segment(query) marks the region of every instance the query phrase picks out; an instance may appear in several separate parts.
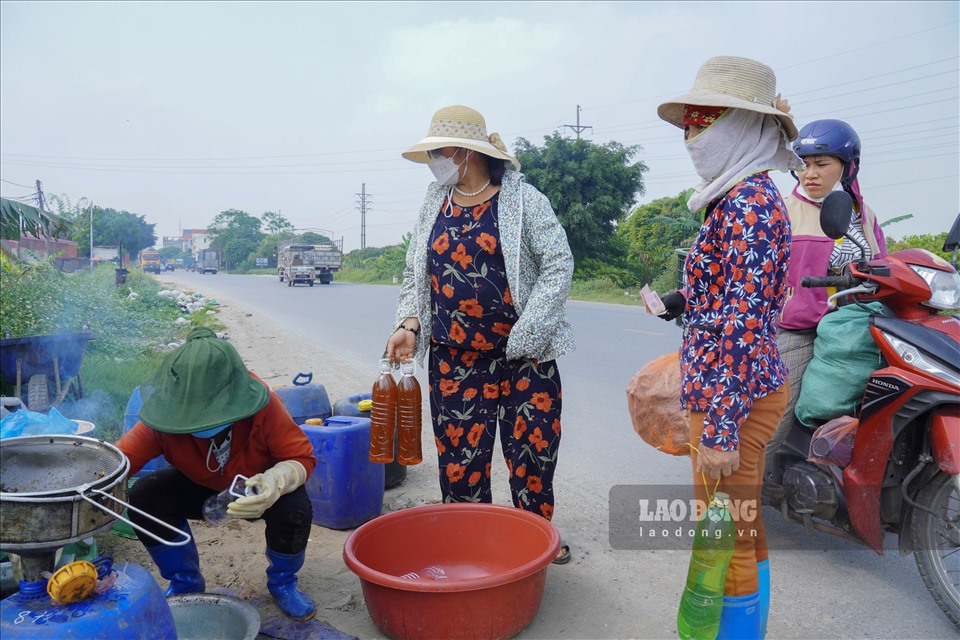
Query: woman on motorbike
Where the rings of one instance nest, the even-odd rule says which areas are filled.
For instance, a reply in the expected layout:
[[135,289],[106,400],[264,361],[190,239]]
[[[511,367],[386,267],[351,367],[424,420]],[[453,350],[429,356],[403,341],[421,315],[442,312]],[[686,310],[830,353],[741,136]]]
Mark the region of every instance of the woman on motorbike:
[[[812,357],[817,324],[827,312],[828,289],[800,287],[800,281],[805,276],[840,275],[845,266],[859,259],[861,250],[850,237],[856,238],[868,250],[863,257],[867,259],[886,256],[886,242],[874,212],[864,202],[858,182],[861,148],[860,137],[850,125],[839,119],[816,120],[802,127],[792,149],[804,161],[804,168],[795,176],[798,182],[786,203],[792,231],[791,257],[788,272],[786,301],[781,313],[777,333],[779,351],[789,371],[790,397],[782,421],[767,446],[765,476],[770,480],[773,472],[773,456],[792,428],[795,420],[795,406],[800,395],[803,374]],[[826,236],[819,225],[820,204],[831,191],[841,189],[850,194],[853,199],[854,210],[846,237],[836,241]]]

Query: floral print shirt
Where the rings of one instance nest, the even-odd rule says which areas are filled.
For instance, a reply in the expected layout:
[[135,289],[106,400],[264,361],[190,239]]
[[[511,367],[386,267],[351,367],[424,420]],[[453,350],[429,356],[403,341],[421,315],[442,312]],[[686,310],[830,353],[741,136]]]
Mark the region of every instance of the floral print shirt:
[[436,343],[486,352],[496,357],[503,355],[510,332],[517,318],[507,280],[504,260],[500,245],[498,217],[498,193],[483,203],[469,207],[460,207],[445,199],[431,233],[428,260],[432,294],[432,318],[431,339]]
[[[508,169],[503,177],[498,197],[498,221],[501,248],[514,307],[519,317],[511,330],[506,347],[507,360],[526,358],[547,363],[575,349],[571,327],[566,319],[565,304],[570,289],[574,265],[566,234],[545,195],[523,181],[523,175]],[[430,237],[441,207],[450,190],[434,182],[429,185],[409,244],[394,324],[388,335],[408,317],[417,317],[422,329],[416,340],[415,358],[422,363],[430,344],[432,333],[432,293],[427,259],[431,249]]]
[[685,263],[687,305],[683,316],[684,332],[680,355],[682,375],[681,403],[688,409],[707,413],[701,443],[719,450],[739,450],[738,430],[748,416],[754,400],[776,391],[787,379],[787,368],[781,360],[776,341],[777,318],[784,300],[786,276],[790,252],[790,226],[784,202],[767,172],[760,172],[744,179],[710,207]]

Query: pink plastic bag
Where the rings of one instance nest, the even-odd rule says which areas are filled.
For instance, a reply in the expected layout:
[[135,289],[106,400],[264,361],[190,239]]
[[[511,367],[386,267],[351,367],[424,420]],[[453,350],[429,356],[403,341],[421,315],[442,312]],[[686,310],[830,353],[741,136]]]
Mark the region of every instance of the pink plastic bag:
[[847,466],[851,461],[858,424],[858,419],[848,416],[841,416],[822,425],[813,434],[808,454],[808,461],[820,464],[835,465],[841,467]]

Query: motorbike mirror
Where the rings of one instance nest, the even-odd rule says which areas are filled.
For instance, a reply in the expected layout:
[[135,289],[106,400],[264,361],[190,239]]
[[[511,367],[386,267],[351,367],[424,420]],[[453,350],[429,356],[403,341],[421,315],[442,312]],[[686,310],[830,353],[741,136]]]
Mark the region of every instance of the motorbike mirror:
[[960,215],[959,213],[953,224],[951,229],[948,233],[944,243],[942,251],[947,252],[953,252],[952,265],[957,269],[957,261],[958,249],[960,249]]
[[833,239],[839,239],[845,235],[849,227],[853,209],[852,197],[844,191],[833,191],[826,196],[821,205],[820,214],[820,225],[825,235]]

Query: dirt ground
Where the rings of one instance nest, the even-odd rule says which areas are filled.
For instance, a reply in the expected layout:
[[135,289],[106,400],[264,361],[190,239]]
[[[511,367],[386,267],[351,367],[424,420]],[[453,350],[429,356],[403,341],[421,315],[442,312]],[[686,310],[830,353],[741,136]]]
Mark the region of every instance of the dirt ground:
[[[329,354],[296,340],[286,339],[282,331],[247,308],[221,299],[220,319],[226,326],[227,337],[240,353],[248,367],[272,386],[291,383],[291,371],[313,371],[315,381],[324,384],[331,401],[368,391],[372,383],[369,372],[360,372]],[[221,527],[212,527],[203,522],[190,521],[201,557],[201,569],[209,591],[225,590],[248,600],[257,607],[266,630],[274,623],[285,621],[266,589],[263,522],[231,521]],[[342,561],[343,544],[351,531],[338,531],[314,525],[307,549],[306,563],[299,574],[300,588],[314,599],[318,608],[317,618],[344,634],[363,638],[384,637],[370,619],[364,604],[359,580]],[[409,469],[403,484],[385,491],[383,513],[437,501],[439,495],[434,468],[425,463]],[[114,554],[116,561],[136,562],[151,570],[162,586],[167,586],[139,541],[108,535],[98,539],[99,547]],[[285,633],[281,628],[275,637],[303,640],[310,638],[345,637],[314,623],[308,635]],[[424,460],[436,455],[432,439],[424,438]]]

